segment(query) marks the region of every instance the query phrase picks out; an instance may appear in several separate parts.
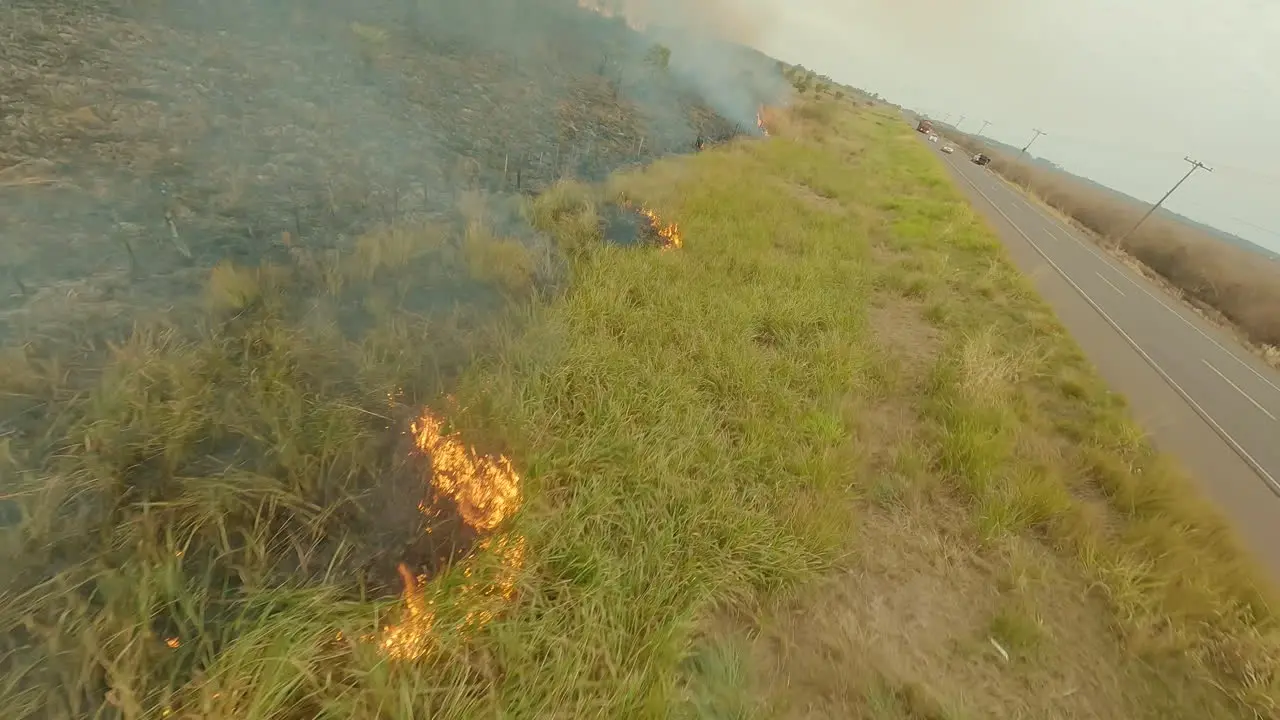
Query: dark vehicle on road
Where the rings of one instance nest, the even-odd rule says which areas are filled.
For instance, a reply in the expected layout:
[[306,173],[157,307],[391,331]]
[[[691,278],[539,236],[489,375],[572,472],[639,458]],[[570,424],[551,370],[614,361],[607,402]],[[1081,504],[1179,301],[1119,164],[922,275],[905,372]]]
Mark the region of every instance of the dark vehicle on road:
[[987,165],[991,162],[991,158],[983,153],[977,153],[972,158],[972,162],[978,165],[983,166]]
[[921,119],[917,126],[917,131],[922,133],[929,134],[933,133],[933,125],[931,121],[927,119]]

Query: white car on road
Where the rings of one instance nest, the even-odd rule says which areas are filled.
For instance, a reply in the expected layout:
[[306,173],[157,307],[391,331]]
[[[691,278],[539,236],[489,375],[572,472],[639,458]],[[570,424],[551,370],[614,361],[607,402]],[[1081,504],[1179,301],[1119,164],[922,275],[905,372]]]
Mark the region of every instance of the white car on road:
[[950,154],[954,152],[954,148],[950,145],[944,145],[941,149],[942,153]]

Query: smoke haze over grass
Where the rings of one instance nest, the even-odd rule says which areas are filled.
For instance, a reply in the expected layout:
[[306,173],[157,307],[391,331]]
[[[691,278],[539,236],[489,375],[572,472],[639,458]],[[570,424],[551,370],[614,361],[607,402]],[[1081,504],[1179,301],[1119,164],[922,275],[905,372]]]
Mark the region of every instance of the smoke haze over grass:
[[[597,179],[616,168],[692,148],[695,138],[753,131],[756,107],[785,98],[786,85],[768,58],[713,39],[716,26],[702,24],[709,15],[672,6],[656,8],[664,30],[642,33],[567,1],[453,3],[401,0],[299,2],[246,0],[207,3],[188,0],[50,3],[25,0],[9,6],[0,63],[9,69],[0,85],[10,104],[9,129],[0,146],[6,192],[5,291],[0,296],[0,326],[30,314],[32,298],[57,285],[119,297],[145,295],[160,304],[193,271],[226,259],[252,263],[285,254],[281,232],[314,247],[335,247],[377,222],[453,218],[460,192],[478,190],[499,195],[535,191],[566,175]],[[655,42],[672,44],[669,70],[647,61]]]
[[[6,717],[152,716],[174,706],[238,718],[257,703],[314,711],[295,677],[264,682],[277,658],[258,643],[286,638],[288,665],[332,668],[335,652],[360,673],[379,673],[398,594],[441,593],[431,612],[419,611],[395,638],[432,636],[447,645],[492,619],[523,563],[524,539],[498,522],[474,523],[476,507],[519,507],[521,477],[501,456],[502,438],[486,434],[450,398],[470,366],[495,354],[564,284],[583,243],[600,243],[603,221],[625,213],[610,198],[582,211],[556,205],[567,178],[594,181],[665,156],[756,132],[755,108],[787,99],[774,61],[730,44],[698,43],[710,30],[692,22],[672,34],[641,31],[565,0],[370,0],[13,0],[0,11],[0,375],[0,672]],[[380,711],[351,698],[328,706],[339,715],[368,718]],[[645,222],[633,210],[625,227],[638,254],[648,247]],[[472,666],[460,663],[444,673],[465,687]],[[664,36],[671,45],[668,67],[652,61]],[[441,484],[442,467],[468,476]]]

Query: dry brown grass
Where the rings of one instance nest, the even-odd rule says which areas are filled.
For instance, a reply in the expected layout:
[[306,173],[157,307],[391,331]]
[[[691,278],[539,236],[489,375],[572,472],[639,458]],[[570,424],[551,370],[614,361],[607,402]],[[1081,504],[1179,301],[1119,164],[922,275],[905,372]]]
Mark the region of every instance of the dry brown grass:
[[1117,240],[1136,223],[1146,209],[1100,190],[987,147],[970,135],[956,140],[975,152],[980,150],[992,156],[991,168],[1014,183],[1025,188],[1099,238],[1104,245],[1130,255],[1166,281],[1192,303],[1210,310],[1238,328],[1250,341],[1266,350],[1280,345],[1280,264],[1249,250],[1229,244],[1202,231],[1167,218],[1152,216],[1118,246]]

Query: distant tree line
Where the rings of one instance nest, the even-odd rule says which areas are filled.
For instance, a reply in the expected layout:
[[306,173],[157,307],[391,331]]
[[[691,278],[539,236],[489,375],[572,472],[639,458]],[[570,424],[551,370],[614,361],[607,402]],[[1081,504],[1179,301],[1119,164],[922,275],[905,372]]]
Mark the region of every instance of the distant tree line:
[[838,100],[848,97],[853,98],[863,97],[880,103],[884,100],[876,93],[867,91],[863,89],[840,83],[827,75],[816,72],[798,64],[792,65],[778,60],[778,69],[792,85],[798,93],[803,94],[811,92],[820,95],[828,95]]

